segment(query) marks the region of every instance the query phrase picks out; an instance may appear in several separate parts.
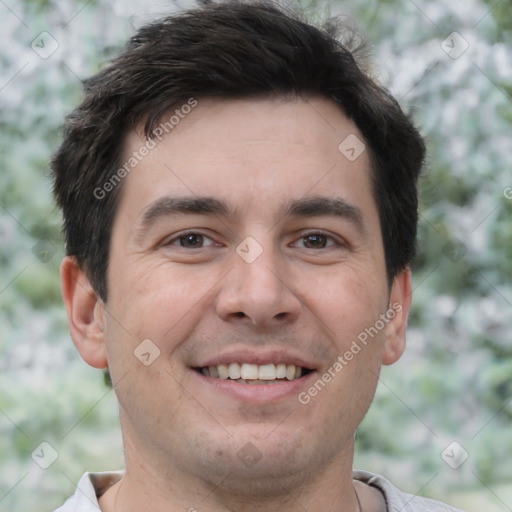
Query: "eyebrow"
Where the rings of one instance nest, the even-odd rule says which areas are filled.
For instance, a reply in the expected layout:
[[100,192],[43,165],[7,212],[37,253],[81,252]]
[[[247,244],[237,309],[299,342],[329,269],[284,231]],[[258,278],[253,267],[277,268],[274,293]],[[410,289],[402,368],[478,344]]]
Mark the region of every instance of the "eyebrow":
[[150,204],[145,210],[140,223],[140,227],[136,229],[137,234],[137,238],[139,242],[151,225],[161,218],[169,217],[177,214],[204,215],[210,215],[224,217],[229,217],[234,215],[234,211],[227,202],[212,197],[204,196],[181,196],[179,197],[165,196]]
[[335,198],[319,196],[320,197],[307,197],[299,200],[293,201],[286,212],[286,216],[295,217],[332,216],[346,219],[355,224],[360,231],[365,232],[365,228],[364,217],[360,209],[341,198]]
[[[237,217],[237,210],[231,207],[228,202],[208,196],[165,196],[157,200],[148,206],[144,212],[137,232],[142,236],[151,225],[159,219],[179,214],[202,215],[210,215],[233,219]],[[293,201],[288,206],[282,218],[291,217],[331,216],[345,219],[351,222],[362,232],[366,232],[364,218],[360,209],[341,198],[335,197],[316,196],[308,197]]]

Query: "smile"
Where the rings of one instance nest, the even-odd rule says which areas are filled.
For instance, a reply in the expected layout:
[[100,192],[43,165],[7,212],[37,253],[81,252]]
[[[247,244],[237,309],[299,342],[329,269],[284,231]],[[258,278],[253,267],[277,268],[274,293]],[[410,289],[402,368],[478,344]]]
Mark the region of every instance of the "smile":
[[214,366],[196,368],[203,376],[224,380],[231,380],[245,384],[269,384],[272,382],[279,382],[296,380],[310,372],[310,370],[304,367],[281,363],[277,364],[262,364],[262,365],[246,363],[232,363],[228,364],[221,364]]

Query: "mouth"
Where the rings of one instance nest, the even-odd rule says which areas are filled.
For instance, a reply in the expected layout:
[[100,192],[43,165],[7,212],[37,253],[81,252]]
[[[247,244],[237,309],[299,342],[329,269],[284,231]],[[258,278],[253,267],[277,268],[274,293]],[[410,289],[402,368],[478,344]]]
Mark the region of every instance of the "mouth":
[[219,380],[232,381],[240,384],[257,385],[269,385],[293,381],[297,380],[311,373],[313,370],[305,367],[282,363],[272,364],[274,363],[266,364],[236,363],[214,365],[214,366],[197,367],[193,369],[204,376]]

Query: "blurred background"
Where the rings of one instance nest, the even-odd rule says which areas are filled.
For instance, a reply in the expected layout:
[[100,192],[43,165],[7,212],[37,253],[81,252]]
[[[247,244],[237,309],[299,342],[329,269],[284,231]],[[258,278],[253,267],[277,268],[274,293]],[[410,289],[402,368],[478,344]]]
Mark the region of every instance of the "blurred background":
[[[509,0],[430,0],[338,1],[301,3],[315,21],[339,13],[353,17],[366,37],[376,76],[393,92],[405,110],[413,115],[429,145],[429,163],[421,183],[421,217],[419,225],[419,253],[414,266],[414,294],[406,354],[395,366],[384,368],[374,404],[357,433],[355,467],[381,473],[407,492],[439,498],[470,512],[512,511],[512,55],[512,8]],[[80,359],[69,338],[57,271],[63,252],[59,213],[52,202],[47,160],[59,143],[63,119],[81,99],[81,81],[101,68],[124,44],[135,28],[157,16],[191,6],[193,2],[77,0],[1,0],[0,5],[0,155],[0,510],[52,511],[73,493],[82,472],[122,468],[123,460],[115,397],[101,372],[87,367]]]

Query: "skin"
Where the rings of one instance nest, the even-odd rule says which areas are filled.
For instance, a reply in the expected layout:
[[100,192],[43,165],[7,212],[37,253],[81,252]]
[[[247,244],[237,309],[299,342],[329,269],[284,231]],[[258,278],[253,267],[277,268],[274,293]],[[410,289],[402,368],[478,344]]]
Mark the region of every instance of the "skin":
[[[83,359],[95,368],[109,367],[119,402],[126,461],[126,475],[99,500],[103,511],[188,510],[193,507],[201,512],[238,511],[356,511],[357,505],[352,478],[354,434],[373,398],[381,365],[394,363],[404,351],[406,322],[411,293],[409,268],[399,273],[388,289],[379,219],[370,184],[370,159],[367,150],[351,162],[337,148],[350,133],[365,139],[334,102],[324,99],[198,100],[198,106],[153,149],[125,179],[113,227],[107,280],[109,295],[106,305],[96,296],[86,276],[71,256],[64,259],[61,270],[62,286],[72,338]],[[229,396],[204,383],[191,367],[232,349],[248,349],[255,352],[270,348],[286,349],[311,362],[318,380],[349,348],[359,333],[372,326],[394,302],[402,308],[307,405],[300,404],[295,395],[259,403]],[[187,214],[159,216],[144,226],[143,216],[155,201],[165,196],[209,196],[229,203],[237,215]],[[284,214],[289,201],[312,197],[340,198],[360,210],[361,225],[348,218],[329,215],[291,217]],[[364,510],[385,510],[380,492],[357,481],[356,486]],[[148,338],[160,349],[160,356],[146,367],[134,355],[135,348]],[[253,237],[262,249],[259,258],[248,264],[235,250],[246,237]],[[262,458],[249,468],[237,455],[250,441]],[[145,142],[138,129],[128,134],[124,152],[126,159]],[[193,239],[193,248],[177,235],[190,228],[206,237]],[[320,232],[328,236],[315,245],[309,235]]]

